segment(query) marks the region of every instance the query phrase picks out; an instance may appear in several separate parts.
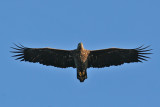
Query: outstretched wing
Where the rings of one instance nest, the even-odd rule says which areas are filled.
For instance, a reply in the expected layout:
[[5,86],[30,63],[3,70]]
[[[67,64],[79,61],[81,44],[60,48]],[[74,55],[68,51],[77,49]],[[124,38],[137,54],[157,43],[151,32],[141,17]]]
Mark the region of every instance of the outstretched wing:
[[74,67],[75,69],[75,65],[74,60],[72,54],[72,50],[64,50],[49,48],[28,48],[21,45],[22,46],[19,46],[15,44],[17,46],[16,48],[12,47],[10,47],[14,49],[17,51],[10,51],[14,53],[19,53],[19,54],[12,56],[15,57],[19,57],[16,60],[20,59],[22,61],[27,61],[35,63],[38,62],[41,64],[49,66],[47,65],[49,65],[62,68],[70,67]]
[[88,57],[88,68],[90,67],[97,68],[108,67],[113,65],[118,66],[116,65],[120,65],[124,63],[138,62],[142,62],[142,60],[148,61],[145,59],[150,57],[144,56],[144,54],[152,54],[150,53],[144,53],[153,49],[147,49],[149,46],[143,48],[143,46],[140,47],[135,49],[127,49],[113,48],[98,50],[96,50],[90,51],[90,53]]

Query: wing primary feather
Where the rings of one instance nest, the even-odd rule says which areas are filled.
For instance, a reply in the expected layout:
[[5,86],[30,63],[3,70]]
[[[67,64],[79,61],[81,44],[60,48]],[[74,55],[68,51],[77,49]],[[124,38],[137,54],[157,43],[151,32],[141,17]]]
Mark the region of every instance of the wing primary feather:
[[26,59],[23,59],[19,61],[24,61]]
[[23,47],[24,49],[25,47],[21,44],[19,42],[19,45]]
[[154,54],[152,53],[137,53],[140,54]]
[[143,63],[143,61],[139,60],[137,61]]
[[149,47],[151,47],[149,46],[151,45],[147,46],[143,48],[139,48],[138,50],[143,50]]
[[23,53],[23,51],[9,51],[12,53]]
[[17,49],[19,48],[10,47],[13,49],[18,50],[23,50],[21,49]]
[[139,49],[145,45],[143,45],[137,48],[135,49]]
[[14,60],[16,60],[24,58],[24,56],[20,57],[19,57]]
[[138,50],[138,52],[144,52],[151,51],[153,49],[150,49],[146,50]]
[[142,55],[138,55],[138,56],[146,58],[151,58],[143,55]]
[[17,55],[11,56],[14,57],[21,56],[25,54],[19,54]]
[[149,61],[141,57],[139,57],[137,58],[142,60]]
[[23,47],[21,47],[14,43],[14,45],[21,49]]

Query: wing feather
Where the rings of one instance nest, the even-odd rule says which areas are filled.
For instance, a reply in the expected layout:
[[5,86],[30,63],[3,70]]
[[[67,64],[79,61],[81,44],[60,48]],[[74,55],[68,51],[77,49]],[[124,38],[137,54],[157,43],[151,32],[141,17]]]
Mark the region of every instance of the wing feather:
[[13,53],[17,53],[19,54],[12,56],[15,57],[19,57],[16,60],[27,61],[35,63],[37,62],[41,64],[49,66],[49,65],[52,66],[58,67],[62,68],[71,67],[75,68],[75,62],[74,64],[73,54],[72,50],[64,50],[49,48],[29,48],[25,47],[22,45],[19,46],[15,44],[16,48],[12,47],[10,47],[16,51],[10,51]]
[[144,56],[144,53],[145,55],[148,54],[152,54],[150,53],[145,53],[147,52],[153,50],[151,49],[146,49],[150,46],[145,47],[141,46],[139,48],[131,49],[127,49],[113,48],[98,50],[96,50],[90,51],[90,53],[88,57],[88,68],[90,67],[97,68],[108,67],[114,65],[116,66],[119,65],[126,63],[138,62],[147,61],[146,59],[150,57]]

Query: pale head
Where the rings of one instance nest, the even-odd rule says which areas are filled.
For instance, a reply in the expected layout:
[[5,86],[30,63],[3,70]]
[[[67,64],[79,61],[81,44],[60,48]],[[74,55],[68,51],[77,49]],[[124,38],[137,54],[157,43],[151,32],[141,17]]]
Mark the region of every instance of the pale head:
[[83,44],[81,41],[78,45],[77,49],[80,49],[78,50],[84,49]]

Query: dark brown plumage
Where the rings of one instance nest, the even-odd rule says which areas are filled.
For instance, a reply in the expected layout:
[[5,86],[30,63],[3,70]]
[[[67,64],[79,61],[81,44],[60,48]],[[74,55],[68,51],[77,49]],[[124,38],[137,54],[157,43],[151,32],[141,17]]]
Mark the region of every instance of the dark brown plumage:
[[108,67],[114,65],[116,66],[125,63],[138,62],[142,62],[143,60],[147,61],[146,59],[150,57],[144,56],[146,54],[150,54],[152,53],[147,53],[145,52],[152,50],[150,49],[146,49],[150,46],[144,47],[142,46],[138,48],[132,49],[127,49],[113,48],[97,50],[85,50],[82,43],[79,43],[77,49],[73,50],[65,50],[50,48],[28,48],[21,45],[19,46],[15,44],[16,48],[12,47],[10,47],[14,49],[17,51],[10,51],[14,53],[20,53],[12,57],[18,57],[16,60],[20,59],[22,61],[27,61],[32,62],[34,63],[39,62],[40,64],[53,66],[61,68],[65,68],[70,67],[77,68],[77,78],[82,82],[87,78],[87,74],[86,70],[91,67],[96,68]]

